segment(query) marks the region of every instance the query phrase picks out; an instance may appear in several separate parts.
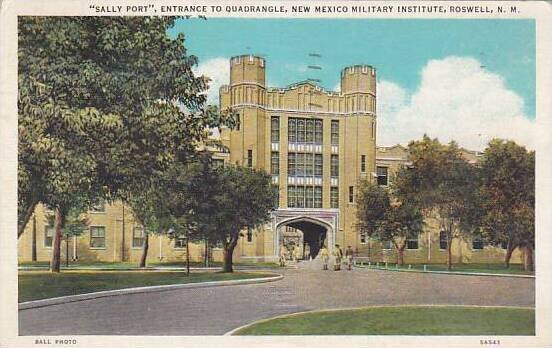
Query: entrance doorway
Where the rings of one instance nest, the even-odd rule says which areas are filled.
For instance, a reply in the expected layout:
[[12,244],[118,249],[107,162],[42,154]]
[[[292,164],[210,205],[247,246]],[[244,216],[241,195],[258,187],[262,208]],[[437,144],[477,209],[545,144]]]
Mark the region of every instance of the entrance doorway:
[[288,259],[305,260],[315,259],[323,245],[327,244],[327,228],[319,224],[306,220],[299,219],[280,226],[279,241],[279,247],[285,249]]

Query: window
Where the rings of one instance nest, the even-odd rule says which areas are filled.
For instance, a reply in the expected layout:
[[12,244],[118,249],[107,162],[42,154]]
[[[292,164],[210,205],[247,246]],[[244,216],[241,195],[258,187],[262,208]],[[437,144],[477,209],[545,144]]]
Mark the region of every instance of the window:
[[323,158],[322,154],[315,154],[314,161],[314,176],[321,177],[323,174]]
[[292,143],[296,143],[297,141],[297,119],[293,118],[290,118],[288,121],[288,142]]
[[314,174],[314,154],[310,153],[306,153],[305,156],[305,175],[309,177],[312,177]]
[[247,167],[252,168],[253,166],[253,152],[252,150],[248,150],[247,155]]
[[133,228],[133,232],[132,247],[134,248],[143,247],[145,239],[144,227],[138,226]]
[[376,137],[376,122],[374,121],[372,121],[372,139],[375,139]]
[[277,117],[273,116],[271,119],[271,142],[273,143],[277,143],[279,142],[280,134],[280,126],[279,117]]
[[366,155],[361,155],[361,172],[364,173],[366,172]]
[[92,205],[90,209],[90,212],[97,213],[104,213],[105,211],[105,201],[101,200],[95,204]]
[[253,234],[251,229],[249,227],[247,230],[247,242],[251,243],[253,239]]
[[476,250],[480,250],[484,249],[484,243],[483,239],[479,236],[475,236],[472,241],[472,249]]
[[448,241],[447,240],[447,235],[445,231],[441,231],[439,235],[439,239],[440,247],[441,250],[447,250]]
[[239,131],[240,129],[241,123],[240,116],[238,113],[236,116],[236,121],[235,130]]
[[331,123],[331,144],[334,145],[339,145],[339,121],[335,120],[332,120]]
[[387,241],[382,241],[382,249],[385,250],[391,250],[392,248],[392,242],[389,240],[385,240]]
[[90,248],[105,248],[106,245],[105,240],[105,227],[103,226],[91,226],[90,229]]
[[339,175],[339,159],[338,155],[331,155],[330,168],[331,173],[331,177],[338,177]]
[[314,129],[315,127],[313,118],[308,120],[306,120],[306,143],[312,144],[313,143],[314,143],[315,134]]
[[360,243],[363,244],[367,244],[367,237],[366,233],[362,232],[360,234]]
[[297,186],[296,189],[296,206],[300,208],[303,208],[305,205],[305,187],[303,186]]
[[295,207],[296,205],[296,194],[295,196],[296,191],[295,190],[295,186],[288,186],[288,207]]
[[339,191],[338,187],[331,187],[330,190],[330,202],[331,208],[339,208]]
[[322,208],[322,187],[320,186],[315,186],[314,189],[314,208]]
[[45,226],[44,243],[44,247],[52,247],[55,230],[55,227],[51,221],[49,224]]
[[305,154],[303,153],[297,153],[296,156],[296,162],[295,175],[298,176],[305,176]]
[[315,119],[315,144],[322,144],[323,142],[323,124],[322,120],[317,119],[316,121]]
[[419,248],[419,244],[418,240],[419,240],[418,236],[417,236],[414,238],[407,239],[407,249],[417,249]]
[[300,143],[305,143],[305,120],[303,119],[298,119],[297,122],[297,142]]
[[175,241],[174,248],[179,249],[185,248],[186,246],[186,240],[187,240],[185,235],[179,235],[175,236]]
[[215,168],[219,168],[224,166],[224,160],[222,159],[212,159],[212,167]]
[[314,188],[311,186],[307,186],[305,189],[305,207],[308,208],[313,208],[314,206]]
[[377,167],[376,171],[377,177],[377,184],[381,186],[387,186],[388,184],[388,168],[386,167]]
[[503,249],[507,249],[508,247],[508,243],[507,241],[504,241],[500,242],[500,247]]
[[279,173],[279,152],[272,152],[271,155],[271,173],[274,175],[278,175]]
[[354,203],[354,186],[349,186],[349,203]]
[[296,168],[296,162],[297,158],[296,153],[289,153],[288,156],[288,176],[295,176]]

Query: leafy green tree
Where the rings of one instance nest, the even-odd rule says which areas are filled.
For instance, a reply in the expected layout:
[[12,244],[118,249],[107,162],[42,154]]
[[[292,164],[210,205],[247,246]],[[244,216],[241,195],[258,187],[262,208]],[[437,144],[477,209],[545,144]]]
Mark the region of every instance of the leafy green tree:
[[390,208],[391,203],[388,191],[382,187],[369,182],[368,179],[360,182],[357,200],[357,207],[356,211],[358,226],[361,231],[371,237],[376,231],[379,225],[379,223],[385,219],[385,215]]
[[448,269],[452,269],[452,255],[451,246],[453,240],[471,236],[478,228],[479,215],[478,176],[477,168],[463,159],[456,143],[452,142],[447,145],[443,145],[436,139],[431,139],[425,135],[421,140],[411,142],[408,147],[411,165],[400,170],[394,182],[394,190],[400,200],[411,202],[421,210],[426,217],[437,219],[441,231],[445,233],[447,239]]
[[[233,118],[231,113],[218,113],[216,108],[205,105],[208,78],[194,76],[192,69],[197,63],[197,58],[186,53],[183,34],[171,39],[166,33],[176,20],[171,17],[19,17],[18,66],[19,158],[18,179],[18,237],[22,233],[36,205],[41,201],[56,209],[56,225],[62,226],[66,212],[76,206],[85,206],[101,198],[126,200],[133,188],[148,186],[152,177],[159,175],[175,161],[185,162],[195,151],[195,145],[207,136],[205,129],[226,125],[232,126]],[[60,228],[55,228],[53,270],[59,270],[59,254]]]
[[181,213],[185,221],[188,221],[197,238],[206,239],[212,244],[221,244],[224,252],[224,259],[223,272],[233,272],[233,251],[239,239],[241,231],[248,228],[253,229],[269,220],[270,212],[277,207],[277,189],[272,185],[270,175],[263,171],[237,166],[230,165],[216,168],[206,162],[200,162],[189,166],[185,176],[185,189],[180,192],[181,198],[185,203],[180,206]]
[[397,251],[397,263],[401,265],[404,263],[404,251],[406,247],[408,239],[417,237],[422,232],[423,224],[423,216],[419,210],[411,203],[398,201],[388,190],[377,185],[365,181],[360,186],[359,197],[357,203],[357,216],[360,225],[370,236],[382,241],[391,241]]
[[506,267],[509,267],[512,251],[518,247],[524,250],[526,256],[524,264],[526,269],[530,270],[533,266],[534,234],[535,226],[535,152],[528,150],[512,141],[497,139],[493,139],[484,151],[481,169],[482,221],[482,234],[488,242],[496,245],[503,244],[507,245],[505,260]]

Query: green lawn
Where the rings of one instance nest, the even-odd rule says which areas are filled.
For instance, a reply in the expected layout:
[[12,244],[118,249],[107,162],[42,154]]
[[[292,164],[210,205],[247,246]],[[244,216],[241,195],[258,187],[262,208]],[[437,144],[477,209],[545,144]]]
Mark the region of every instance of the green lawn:
[[[510,265],[510,268],[506,268],[503,263],[496,263],[480,264],[475,263],[471,264],[453,264],[451,272],[487,273],[506,274],[518,274],[531,275],[535,273],[533,272],[523,270],[523,265],[515,264]],[[426,266],[428,271],[448,271],[447,264],[430,264]],[[410,269],[417,270],[423,270],[423,264],[412,264]],[[372,264],[371,267],[378,268],[385,268],[385,264],[380,261],[379,266]],[[401,269],[408,269],[410,265],[406,264],[398,267]],[[392,269],[396,268],[395,264],[388,263],[388,268]],[[367,264],[363,265],[367,267]]]
[[274,319],[256,324],[237,331],[235,335],[494,335],[535,335],[535,311],[531,309],[505,308],[455,307],[375,307],[355,310],[327,311],[308,313]]
[[128,272],[120,272],[112,271],[108,272],[90,271],[67,271],[57,274],[40,271],[19,272],[19,302],[86,293],[134,287],[173,284],[193,283],[200,282],[244,279],[274,276],[274,274],[247,272],[221,273],[191,273],[189,277],[184,272],[158,271],[142,272],[138,271]]
[[[89,262],[81,261],[79,262],[70,262],[69,268],[88,267],[99,268],[106,267],[119,269],[138,268],[138,263],[134,262]],[[147,267],[186,267],[186,263],[181,261],[177,262],[152,262],[148,263]],[[247,266],[269,268],[279,268],[276,263],[265,262],[255,263],[247,262],[239,263],[234,263],[234,266]],[[40,267],[45,268],[49,266],[49,261],[39,261],[37,262],[20,262],[18,266],[27,267]],[[190,262],[190,267],[204,267],[204,262]],[[222,262],[210,262],[209,267],[222,267]],[[66,269],[64,260],[62,260],[61,267]]]

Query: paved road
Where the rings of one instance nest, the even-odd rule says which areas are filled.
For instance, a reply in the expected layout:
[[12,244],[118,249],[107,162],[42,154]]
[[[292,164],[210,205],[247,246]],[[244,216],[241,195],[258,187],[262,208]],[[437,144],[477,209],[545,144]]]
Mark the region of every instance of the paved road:
[[285,269],[283,280],[269,283],[197,289],[184,289],[153,293],[124,295],[19,311],[20,335],[172,335],[220,335],[230,330],[256,320],[282,314],[308,310],[388,304],[429,304],[535,306],[535,279],[408,273],[361,269],[340,272],[303,269]]

